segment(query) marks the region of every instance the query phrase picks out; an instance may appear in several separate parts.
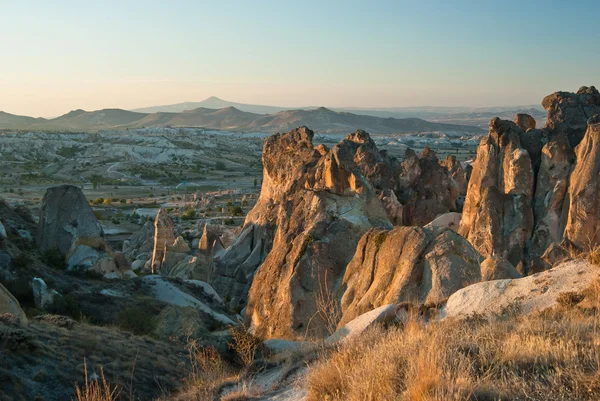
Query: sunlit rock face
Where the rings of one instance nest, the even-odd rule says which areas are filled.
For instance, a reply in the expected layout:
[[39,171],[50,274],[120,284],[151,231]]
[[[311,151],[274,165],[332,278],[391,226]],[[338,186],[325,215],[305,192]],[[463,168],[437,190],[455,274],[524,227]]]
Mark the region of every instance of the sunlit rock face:
[[563,134],[567,137],[572,148],[578,145],[582,140],[587,128],[587,120],[597,114],[600,114],[600,94],[594,86],[587,87],[583,85],[576,93],[564,92],[556,92],[544,98],[542,102],[543,107],[548,111],[548,118],[545,127],[547,129],[555,134]]
[[524,131],[513,122],[495,118],[489,123],[490,134],[483,138],[478,149],[469,184],[459,232],[463,236],[485,257],[502,256],[522,271],[526,248],[533,232],[534,222],[532,203],[534,184],[534,173],[529,153],[521,147],[520,136]]
[[596,115],[588,120],[588,127],[583,139],[576,149],[576,162],[571,176],[568,190],[569,196],[569,205],[568,216],[565,231],[565,238],[577,247],[585,250],[600,243],[600,121],[600,117]]

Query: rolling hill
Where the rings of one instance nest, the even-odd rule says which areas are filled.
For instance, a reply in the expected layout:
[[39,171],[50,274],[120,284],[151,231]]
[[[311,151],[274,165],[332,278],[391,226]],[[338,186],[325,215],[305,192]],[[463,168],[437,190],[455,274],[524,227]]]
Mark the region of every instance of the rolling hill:
[[215,109],[202,107],[181,112],[167,112],[143,113],[117,109],[106,109],[94,111],[75,110],[54,119],[37,119],[29,117],[15,116],[6,113],[0,114],[0,129],[46,130],[59,131],[97,131],[102,130],[153,127],[197,127],[230,131],[285,132],[302,125],[310,126],[317,133],[348,133],[360,128],[374,134],[434,131],[456,131],[468,133],[483,133],[481,129],[473,126],[426,121],[418,118],[386,118],[334,111],[323,107],[309,110],[286,110],[271,114],[262,114],[247,112],[230,106],[225,108]]

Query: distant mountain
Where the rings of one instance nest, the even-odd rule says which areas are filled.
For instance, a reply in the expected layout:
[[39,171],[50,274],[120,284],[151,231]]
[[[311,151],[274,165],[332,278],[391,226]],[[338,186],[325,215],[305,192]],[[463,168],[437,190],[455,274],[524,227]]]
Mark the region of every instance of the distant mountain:
[[348,133],[361,128],[373,134],[436,131],[456,131],[468,133],[480,133],[485,132],[477,127],[465,125],[426,121],[418,118],[386,118],[343,112],[338,112],[322,107],[310,110],[287,110],[272,114],[263,114],[248,112],[230,106],[222,109],[198,108],[181,112],[166,112],[144,113],[115,109],[108,109],[93,111],[75,110],[57,118],[45,120],[2,114],[13,117],[0,118],[0,129],[19,129],[65,131],[94,131],[110,129],[120,129],[150,127],[199,127],[210,129],[237,131],[278,132],[286,132],[299,126],[305,125],[319,133]]
[[214,96],[206,99],[200,102],[187,102],[169,105],[158,106],[142,108],[131,110],[135,112],[148,113],[166,112],[177,113],[201,108],[212,109],[221,109],[230,107],[234,107],[239,110],[242,111],[259,114],[272,114],[288,109],[283,107],[260,105],[256,105],[232,102],[226,101]]
[[0,128],[5,129],[18,129],[22,127],[26,127],[40,122],[45,121],[45,120],[41,118],[37,119],[32,117],[15,115],[0,111]]

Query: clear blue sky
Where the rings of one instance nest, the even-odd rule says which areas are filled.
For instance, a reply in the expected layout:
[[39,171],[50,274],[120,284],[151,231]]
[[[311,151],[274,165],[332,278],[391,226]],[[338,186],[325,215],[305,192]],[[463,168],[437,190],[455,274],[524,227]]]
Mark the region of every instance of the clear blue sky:
[[557,90],[575,90],[582,85],[600,85],[600,1],[483,1],[400,1],[259,1],[198,0],[194,1],[80,1],[0,1],[0,111],[38,116],[54,116],[78,107],[90,110],[110,107],[131,108],[188,101],[198,101],[213,95],[232,101],[290,106],[314,105],[371,107],[414,106],[481,106],[539,104],[543,96]]

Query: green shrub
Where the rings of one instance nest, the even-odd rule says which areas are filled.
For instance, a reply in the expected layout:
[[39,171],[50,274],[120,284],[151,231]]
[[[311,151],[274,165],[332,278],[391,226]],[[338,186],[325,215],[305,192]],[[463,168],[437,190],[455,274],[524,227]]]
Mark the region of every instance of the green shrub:
[[66,268],[66,260],[64,256],[58,249],[54,248],[55,249],[49,249],[42,253],[41,261],[51,268],[63,270]]
[[104,202],[104,198],[101,197],[94,199],[92,202],[93,205],[100,205]]
[[24,269],[30,267],[30,266],[33,261],[33,259],[27,254],[23,252],[20,253],[20,254],[16,256],[13,260],[14,265],[19,269]]
[[226,166],[224,162],[222,161],[217,161],[215,164],[215,169],[218,170],[226,170]]
[[125,308],[118,313],[116,322],[118,326],[137,335],[147,335],[152,333],[156,326],[155,318],[145,310],[140,308]]

